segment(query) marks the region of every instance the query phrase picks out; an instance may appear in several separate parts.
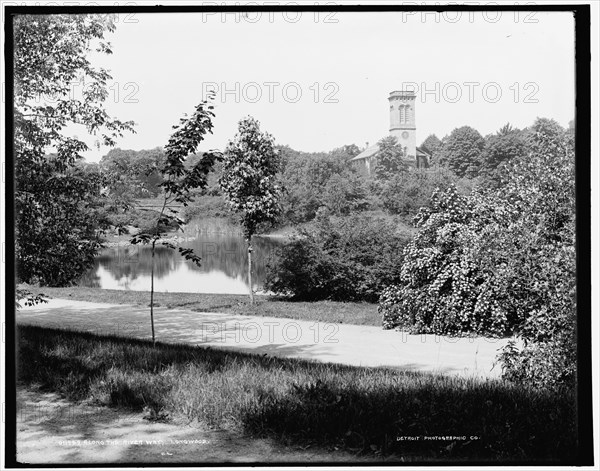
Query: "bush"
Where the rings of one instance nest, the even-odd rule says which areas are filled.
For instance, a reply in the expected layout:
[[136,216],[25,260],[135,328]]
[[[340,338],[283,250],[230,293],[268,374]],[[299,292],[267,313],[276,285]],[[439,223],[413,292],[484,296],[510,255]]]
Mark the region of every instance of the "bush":
[[[143,232],[151,232],[155,230],[156,222],[159,213],[154,210],[142,210],[133,208],[124,212],[118,213],[107,213],[107,219],[109,223],[118,228],[122,233],[127,231],[126,226],[133,226]],[[168,224],[170,225],[161,224],[160,231],[177,230],[178,226],[174,223]]]
[[184,208],[182,218],[187,223],[195,219],[216,218],[222,217],[234,220],[222,196],[207,196],[198,196],[197,199]]
[[529,130],[530,145],[535,153],[535,157],[516,162],[507,169],[508,176],[504,175],[505,187],[501,190],[507,199],[519,201],[519,231],[516,238],[513,231],[502,234],[501,247],[508,247],[506,257],[512,260],[512,282],[509,286],[520,296],[512,296],[511,300],[516,308],[528,314],[519,334],[525,344],[520,349],[513,345],[504,350],[502,358],[505,377],[516,381],[527,381],[542,387],[553,387],[566,384],[571,387],[575,385],[577,357],[576,332],[577,327],[575,225],[575,159],[573,137],[552,120],[538,119]]
[[296,299],[309,300],[376,301],[383,287],[398,280],[402,250],[407,241],[406,236],[398,234],[396,224],[380,218],[354,217],[332,221],[326,210],[320,212],[312,229],[303,230],[300,235],[282,248],[279,255],[267,265],[266,289],[279,294],[289,295]]
[[421,209],[416,221],[420,231],[404,250],[404,262],[400,275],[400,284],[386,289],[380,298],[380,311],[383,315],[383,328],[401,328],[413,332],[444,334],[455,334],[472,333],[500,336],[510,333],[512,325],[502,304],[494,298],[496,288],[493,282],[486,280],[485,272],[480,265],[476,242],[481,231],[482,223],[485,219],[494,217],[493,210],[485,199],[463,196],[452,186],[445,191],[436,191],[432,197],[431,207]]
[[401,327],[412,331],[448,334],[517,335],[523,342],[519,349],[514,342],[501,355],[505,378],[517,381],[527,381],[542,387],[573,383],[576,371],[576,298],[574,156],[572,138],[554,121],[538,119],[531,129],[533,155],[513,161],[500,169],[501,189],[475,190],[468,196],[461,196],[453,187],[434,195],[431,208],[422,209],[416,220],[420,231],[406,249],[399,284],[385,289],[379,301],[385,328]]

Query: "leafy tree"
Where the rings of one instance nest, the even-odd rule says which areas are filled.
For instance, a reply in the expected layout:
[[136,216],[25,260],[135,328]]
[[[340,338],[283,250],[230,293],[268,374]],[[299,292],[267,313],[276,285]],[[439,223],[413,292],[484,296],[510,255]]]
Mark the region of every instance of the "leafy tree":
[[104,172],[112,172],[115,177],[119,176],[121,177],[110,181],[110,190],[116,194],[123,194],[128,191],[133,198],[155,197],[160,194],[160,184],[163,180],[160,174],[160,170],[165,160],[165,154],[162,148],[158,147],[154,149],[137,151],[131,150],[113,149],[101,159],[100,164]]
[[192,167],[186,167],[184,159],[195,152],[207,133],[212,133],[212,122],[214,106],[203,100],[196,108],[191,116],[180,119],[179,125],[173,126],[175,130],[165,147],[166,160],[161,170],[163,181],[160,185],[163,191],[162,206],[153,226],[150,230],[140,232],[131,239],[131,244],[150,244],[152,257],[150,301],[150,313],[153,345],[155,341],[155,335],[153,309],[154,305],[154,280],[156,245],[159,244],[171,249],[177,249],[182,256],[200,266],[201,258],[194,253],[193,249],[181,247],[176,247],[170,242],[163,240],[164,228],[174,223],[179,224],[183,222],[177,216],[177,212],[171,207],[174,203],[186,206],[193,200],[193,189],[206,187],[208,174],[212,169],[216,161],[222,158],[220,152],[212,151],[203,153],[201,158]]
[[485,176],[488,183],[492,183],[499,184],[498,172],[498,168],[513,159],[527,156],[528,150],[527,134],[507,124],[494,135],[487,136],[485,139],[485,144],[482,156],[482,162],[481,173]]
[[385,211],[391,214],[395,214],[412,217],[416,215],[420,208],[430,205],[432,195],[437,188],[446,189],[451,183],[457,183],[456,177],[448,173],[432,172],[406,172],[393,176],[382,188],[380,194],[382,205]]
[[106,197],[104,207],[111,225],[115,226],[119,233],[126,233],[125,225],[131,222],[132,216],[135,212],[136,198],[144,193],[144,186],[140,181],[131,161],[135,151],[123,151],[120,149],[115,149],[101,159],[99,167],[106,180],[106,187],[104,191]]
[[528,128],[526,137],[528,142],[528,146],[533,154],[538,154],[547,155],[550,153],[555,154],[562,153],[567,154],[572,144],[573,137],[571,133],[566,132],[559,123],[552,119],[542,118],[538,118],[532,126]]
[[[361,188],[363,181],[358,178],[358,172],[349,164],[349,160],[361,151],[353,144],[340,147],[329,152],[308,153],[296,151],[286,146],[278,146],[282,164],[282,170],[279,176],[280,183],[286,190],[282,196],[281,203],[282,210],[281,217],[282,222],[296,224],[310,221],[314,219],[320,207],[329,206],[336,212],[332,205],[339,205],[339,209],[343,211],[360,210],[371,204],[370,200],[364,202],[359,194],[365,191],[365,197],[369,196],[366,188]],[[343,204],[341,200],[331,193],[334,184],[340,187],[344,186],[346,194],[353,200],[346,209],[342,209]],[[348,179],[350,183],[341,182],[338,177],[333,178],[342,174],[344,179]],[[349,195],[358,192],[355,197]]]
[[321,152],[317,153],[307,153],[293,150],[287,146],[277,146],[281,161],[281,172],[278,177],[280,185],[285,189],[281,199],[282,217],[285,222],[295,224],[312,220],[316,215],[318,209],[324,204],[323,199],[324,188],[328,180],[335,174],[342,172],[348,167],[346,154],[341,154],[336,152],[328,153]]
[[442,145],[442,141],[434,134],[430,134],[423,142],[420,147],[423,148],[431,154],[433,162],[437,162],[438,157],[438,153]]
[[115,227],[119,234],[128,232],[127,225],[147,228],[144,222],[153,217],[148,217],[152,212],[144,209],[140,199],[147,198],[153,198],[161,195],[161,185],[163,178],[160,171],[164,164],[166,157],[163,149],[158,147],[154,149],[137,151],[131,150],[113,149],[101,159],[99,167],[106,181],[106,185],[104,189],[106,218],[110,226]]
[[454,129],[448,138],[444,140],[443,145],[439,151],[439,157],[440,163],[447,165],[457,176],[471,178],[478,175],[482,162],[482,157],[485,141],[478,131],[468,126],[464,126],[459,128]]
[[397,138],[393,136],[388,136],[378,141],[379,151],[377,154],[376,164],[374,169],[373,174],[377,180],[385,181],[400,173],[408,170],[408,166],[404,160],[404,152],[401,145],[397,144]]
[[248,246],[248,274],[251,304],[254,302],[252,280],[252,237],[260,223],[274,223],[281,210],[279,203],[282,190],[276,179],[280,168],[280,159],[274,145],[274,138],[267,133],[260,132],[259,121],[250,116],[239,121],[238,132],[226,149],[222,172],[219,182],[223,193],[232,210],[240,215],[240,219]]
[[[104,34],[115,30],[114,22],[106,16],[92,15],[15,15],[11,17],[14,28],[14,148],[15,158],[16,246],[17,276],[21,282],[38,282],[43,285],[67,285],[89,269],[101,244],[98,231],[100,225],[96,211],[102,183],[95,175],[84,172],[76,164],[82,157],[81,153],[89,147],[81,140],[68,134],[67,127],[82,126],[91,134],[100,134],[102,143],[112,146],[123,131],[133,131],[133,124],[109,117],[103,104],[107,96],[107,82],[111,77],[105,69],[93,67],[87,57],[93,48],[98,52],[110,54],[110,44],[104,41]],[[72,85],[77,79],[86,84],[80,97],[74,97]]]
[[359,147],[355,144],[351,144],[349,145],[345,145],[339,148],[332,150],[329,154],[333,156],[342,156],[346,161],[357,155],[361,152]]
[[324,188],[323,201],[324,205],[328,207],[332,214],[337,215],[347,215],[352,211],[359,211],[364,209],[368,206],[366,182],[359,175],[347,169],[344,173],[331,175]]

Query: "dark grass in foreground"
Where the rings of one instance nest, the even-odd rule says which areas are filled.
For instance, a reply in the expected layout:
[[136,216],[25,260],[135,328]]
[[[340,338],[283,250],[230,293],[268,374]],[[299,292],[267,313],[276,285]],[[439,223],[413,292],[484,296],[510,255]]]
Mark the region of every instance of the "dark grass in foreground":
[[[403,459],[438,460],[569,461],[576,449],[576,433],[574,395],[569,392],[538,391],[497,381],[487,381],[398,372],[393,370],[360,368],[238,353],[188,346],[158,344],[155,350],[148,342],[21,325],[18,332],[19,357],[18,380],[25,385],[58,392],[70,399],[140,410],[147,407],[159,413],[196,420],[205,426],[241,432],[252,436],[271,437],[287,445],[335,446],[358,453],[399,456]],[[464,440],[436,441],[398,441],[403,436],[465,436]]]
[[[319,322],[338,323],[360,325],[381,326],[381,316],[377,310],[377,304],[363,303],[349,303],[329,301],[305,302],[292,302],[269,296],[256,296],[254,307],[249,304],[249,296],[245,295],[178,293],[166,293],[156,292],[155,297],[155,305],[163,307],[184,309],[201,312],[215,312],[242,315],[264,316],[286,318]],[[84,301],[149,306],[149,292],[116,290],[80,287],[53,288],[45,287],[41,288],[27,286],[27,289],[35,294],[43,293],[54,298],[70,299]]]

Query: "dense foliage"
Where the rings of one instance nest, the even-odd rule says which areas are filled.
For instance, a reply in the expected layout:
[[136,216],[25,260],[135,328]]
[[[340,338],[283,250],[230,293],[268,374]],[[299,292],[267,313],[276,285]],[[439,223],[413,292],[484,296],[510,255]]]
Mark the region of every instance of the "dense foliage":
[[373,177],[378,180],[386,181],[401,173],[408,171],[408,166],[405,160],[406,156],[402,146],[397,142],[397,138],[393,136],[387,136],[378,142],[379,149],[377,156],[376,163],[373,170]]
[[432,206],[422,208],[417,218],[417,226],[421,229],[407,247],[401,273],[401,285],[387,289],[382,296],[380,303],[385,328],[399,327],[414,332],[446,334],[474,333],[499,336],[507,334],[514,323],[508,320],[502,305],[496,301],[494,295],[495,285],[488,282],[480,266],[476,242],[485,224],[496,216],[487,199],[481,196],[461,196],[452,185],[445,191],[436,191],[432,197]]
[[478,131],[468,126],[463,126],[453,130],[448,137],[444,139],[443,144],[439,150],[439,162],[447,166],[459,177],[474,177],[478,175],[482,162],[482,157],[485,141]]
[[442,142],[435,134],[431,134],[423,141],[420,147],[431,154],[433,163],[437,163],[438,159],[438,153],[442,146]]
[[500,189],[478,190],[462,197],[453,187],[434,194],[431,207],[422,209],[416,219],[420,232],[406,248],[399,284],[389,288],[381,295],[380,306],[386,328],[405,328],[412,331],[452,334],[518,335],[524,344],[513,343],[502,355],[506,378],[531,381],[546,385],[573,381],[575,373],[575,332],[576,318],[574,156],[572,137],[553,121],[538,119],[530,131],[531,156],[514,159],[501,176],[504,183]]
[[296,151],[286,146],[280,146],[278,150],[282,160],[282,168],[279,177],[281,184],[286,190],[281,199],[282,214],[280,220],[282,224],[290,223],[295,224],[307,222],[313,220],[321,207],[327,207],[335,214],[345,214],[369,207],[368,190],[366,183],[349,164],[348,160],[359,153],[358,148],[352,145],[339,148],[327,153],[308,153]]
[[518,333],[525,345],[519,346],[513,343],[501,357],[507,378],[517,381],[531,381],[541,385],[574,384],[576,377],[577,350],[576,341],[577,312],[576,295],[575,166],[573,134],[564,131],[556,121],[539,118],[530,129],[529,143],[534,157],[517,162],[508,170],[513,176],[502,190],[506,197],[518,202],[517,210],[520,214],[514,231],[503,233],[499,239],[500,245],[506,249],[504,259],[508,269],[506,273],[510,290],[507,297],[516,311],[526,313],[526,318]]
[[353,212],[359,212],[369,208],[371,204],[369,198],[367,183],[364,178],[349,169],[345,169],[342,173],[333,175],[328,179],[323,191],[322,198],[323,206],[329,210],[331,214],[339,216],[346,216]]
[[529,149],[528,132],[513,128],[508,123],[496,133],[485,138],[485,144],[482,155],[482,165],[479,172],[485,179],[487,184],[500,185],[499,177],[506,172],[502,170],[502,166],[508,164],[515,159],[528,155]]
[[415,216],[421,207],[425,207],[430,205],[431,197],[436,188],[446,188],[452,183],[458,183],[457,178],[453,176],[450,172],[441,170],[436,172],[416,171],[408,172],[395,175],[388,180],[381,188],[379,195],[383,209],[390,214],[408,216]]
[[400,234],[395,223],[380,218],[356,217],[337,219],[330,218],[327,210],[320,212],[314,225],[301,231],[299,235],[286,244],[268,265],[265,289],[277,293],[304,300],[314,300],[325,299],[347,301],[376,301],[382,288],[388,284],[398,281],[403,249],[408,240],[407,236]]
[[99,229],[101,225],[102,203],[100,196],[102,181],[99,174],[89,175],[76,165],[57,173],[55,165],[57,158],[53,156],[47,156],[44,161],[16,161],[16,167],[21,169],[25,166],[28,170],[28,179],[23,178],[18,182],[17,205],[17,243],[16,248],[19,282],[38,283],[43,286],[64,286],[69,284],[91,266],[101,244]]
[[[107,83],[111,77],[106,70],[93,67],[87,57],[93,49],[101,53],[111,54],[110,45],[104,41],[104,33],[114,31],[115,25],[109,17],[96,15],[17,15],[12,17],[14,28],[14,126],[16,229],[16,261],[19,281],[53,286],[69,284],[89,268],[101,244],[98,231],[102,228],[101,218],[97,212],[103,184],[97,173],[86,172],[77,164],[88,147],[84,142],[66,131],[69,126],[82,126],[90,134],[100,134],[101,144],[113,145],[122,132],[132,130],[133,123],[120,121],[109,116],[103,106],[108,94]],[[87,83],[79,97],[72,92],[72,84],[78,80]]]
[[164,181],[160,171],[165,162],[166,156],[162,148],[158,147],[153,149],[137,151],[132,150],[112,149],[101,159],[100,166],[104,172],[110,172],[113,177],[109,182],[109,188],[115,197],[146,198],[159,196],[161,191],[160,184]]

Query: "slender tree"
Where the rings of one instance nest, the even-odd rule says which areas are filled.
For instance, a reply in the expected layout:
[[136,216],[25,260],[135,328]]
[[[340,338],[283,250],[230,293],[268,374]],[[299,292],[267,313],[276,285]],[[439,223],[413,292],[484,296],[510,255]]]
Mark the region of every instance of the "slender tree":
[[130,240],[132,244],[149,244],[151,248],[152,263],[151,268],[150,313],[153,345],[155,342],[154,313],[154,262],[156,245],[160,244],[171,249],[177,249],[182,256],[200,266],[201,259],[191,248],[177,247],[172,243],[163,239],[169,227],[174,225],[179,226],[184,222],[177,215],[174,204],[186,206],[193,200],[194,196],[193,190],[206,188],[208,181],[208,175],[216,162],[222,158],[222,154],[218,151],[204,152],[201,158],[197,160],[193,166],[186,166],[185,161],[187,157],[195,153],[199,145],[204,139],[207,133],[212,133],[213,104],[208,104],[212,97],[197,105],[192,116],[180,119],[180,124],[174,127],[175,131],[165,147],[166,161],[160,172],[164,180],[160,184],[162,191],[162,206],[155,223],[151,229],[137,234]]
[[275,179],[280,169],[280,157],[274,146],[274,139],[270,134],[261,132],[258,121],[250,116],[239,121],[238,132],[233,141],[230,142],[225,152],[222,172],[219,183],[227,202],[231,209],[240,215],[240,219],[248,246],[248,269],[250,301],[254,303],[254,295],[252,283],[252,237],[255,233],[259,224],[264,223],[274,222],[280,211],[279,199],[282,193],[282,189]]

